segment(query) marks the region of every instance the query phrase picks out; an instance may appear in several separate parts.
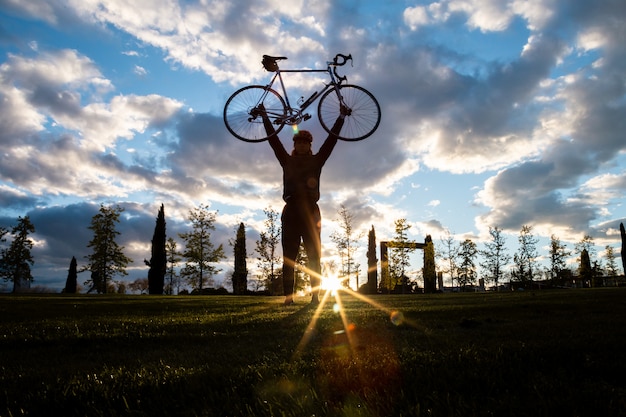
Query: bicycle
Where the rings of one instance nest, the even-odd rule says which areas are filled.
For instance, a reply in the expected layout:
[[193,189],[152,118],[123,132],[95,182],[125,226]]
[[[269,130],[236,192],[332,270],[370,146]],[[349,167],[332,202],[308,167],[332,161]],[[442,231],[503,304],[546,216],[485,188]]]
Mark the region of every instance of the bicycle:
[[[381,112],[379,104],[374,96],[363,87],[347,84],[347,77],[337,75],[337,67],[345,65],[349,59],[352,63],[352,55],[337,54],[332,61],[327,61],[327,69],[280,69],[277,61],[289,59],[287,57],[263,55],[263,68],[274,73],[268,85],[251,85],[243,87],[231,95],[225,104],[223,118],[228,131],[238,139],[248,142],[260,142],[266,140],[268,136],[263,125],[261,103],[265,108],[265,112],[270,120],[276,127],[276,133],[280,132],[285,125],[296,125],[311,118],[310,113],[305,113],[306,109],[319,98],[317,113],[321,126],[329,133],[335,121],[341,113],[346,118],[339,139],[347,141],[358,141],[366,138],[373,134],[380,124]],[[282,73],[328,73],[330,80],[320,91],[316,91],[305,101],[303,95],[298,101],[299,108],[292,108],[283,79]],[[281,87],[282,95],[272,88],[277,79]]]

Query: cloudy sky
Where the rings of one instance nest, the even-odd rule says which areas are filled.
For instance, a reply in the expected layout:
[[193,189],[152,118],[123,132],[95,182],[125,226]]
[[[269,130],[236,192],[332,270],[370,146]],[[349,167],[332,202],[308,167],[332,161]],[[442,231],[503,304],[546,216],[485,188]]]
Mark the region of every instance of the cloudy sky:
[[[34,284],[61,290],[73,255],[83,264],[91,234],[87,227],[101,204],[118,204],[124,208],[120,240],[133,260],[128,280],[148,275],[142,259],[148,258],[158,207],[164,203],[169,237],[186,230],[185,219],[189,209],[205,203],[218,212],[214,243],[223,243],[229,256],[233,254],[228,242],[240,221],[246,224],[249,256],[264,220],[263,208],[281,209],[281,171],[267,143],[249,144],[230,137],[222,121],[223,104],[235,90],[247,84],[268,82],[260,61],[263,54],[289,56],[282,68],[320,67],[337,53],[352,54],[355,62],[341,69],[351,83],[365,87],[379,99],[384,117],[376,134],[361,142],[340,142],[323,170],[321,207],[324,218],[325,259],[332,259],[334,249],[327,236],[336,229],[341,203],[354,215],[355,228],[365,231],[374,226],[379,241],[393,238],[394,219],[406,218],[411,225],[410,238],[420,241],[429,233],[437,243],[448,232],[459,239],[472,238],[481,248],[491,226],[503,229],[513,254],[522,225],[531,225],[545,257],[549,236],[555,234],[571,249],[586,233],[594,237],[600,257],[605,245],[619,246],[619,223],[625,221],[626,159],[626,47],[626,2],[619,0],[580,1],[552,0],[329,1],[167,0],[0,0],[0,225],[11,228],[19,216],[29,215],[35,226]],[[315,89],[319,80],[296,77],[290,79],[294,99]],[[314,132],[316,150],[325,135],[314,117],[300,126]],[[233,259],[227,261],[218,282],[228,273]],[[280,137],[290,147],[289,128]]]

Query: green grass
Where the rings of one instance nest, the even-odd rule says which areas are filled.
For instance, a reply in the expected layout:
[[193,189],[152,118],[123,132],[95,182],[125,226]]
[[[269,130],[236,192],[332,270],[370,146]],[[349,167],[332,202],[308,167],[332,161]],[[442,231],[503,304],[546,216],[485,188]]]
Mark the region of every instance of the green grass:
[[312,326],[315,310],[300,298],[293,307],[284,308],[279,297],[207,296],[202,297],[13,295],[0,296],[0,416],[39,415],[88,416],[401,416],[626,416],[626,289],[598,289],[509,293],[449,294],[372,297],[383,309],[350,296],[342,295],[345,323],[330,301]]

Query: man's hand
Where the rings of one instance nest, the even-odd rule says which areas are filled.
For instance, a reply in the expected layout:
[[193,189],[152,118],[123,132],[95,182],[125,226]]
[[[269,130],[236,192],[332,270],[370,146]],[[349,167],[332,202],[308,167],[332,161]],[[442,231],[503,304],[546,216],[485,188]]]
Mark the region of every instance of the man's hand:
[[270,121],[263,103],[262,103],[257,107],[260,115],[263,120],[264,125],[267,135],[270,136],[275,135],[275,130]]

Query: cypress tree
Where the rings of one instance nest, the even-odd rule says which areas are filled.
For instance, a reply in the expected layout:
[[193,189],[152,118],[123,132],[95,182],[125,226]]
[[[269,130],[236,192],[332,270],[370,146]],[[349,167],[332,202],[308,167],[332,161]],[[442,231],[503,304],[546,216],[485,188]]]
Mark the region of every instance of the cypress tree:
[[622,249],[620,253],[622,257],[622,271],[626,276],[626,231],[624,228],[624,223],[620,223],[619,226],[619,230],[620,234],[622,237]]
[[166,242],[166,224],[164,214],[164,205],[162,204],[159,210],[152,241],[151,258],[149,262],[145,261],[146,264],[150,267],[148,275],[149,294],[153,294],[162,295],[164,290],[164,283],[167,265]]
[[233,293],[237,295],[244,295],[247,291],[247,276],[248,274],[246,262],[247,253],[246,253],[245,230],[243,222],[239,226],[236,233],[236,239],[234,243],[234,271],[232,275]]
[[77,262],[75,257],[72,257],[68,274],[65,287],[62,293],[75,294],[77,290]]
[[590,286],[593,276],[589,253],[588,253],[587,249],[583,249],[581,253],[580,261],[579,274],[583,282],[583,287],[586,281]]
[[367,252],[368,268],[367,275],[368,279],[366,289],[366,293],[371,294],[377,294],[377,288],[378,282],[377,265],[378,260],[376,257],[376,239],[374,226],[372,224],[372,227],[368,234],[368,248]]
[[432,237],[429,235],[427,235],[425,240],[424,255],[424,269],[423,273],[424,277],[424,293],[434,293],[436,290],[436,275],[435,256],[434,245],[432,241]]

